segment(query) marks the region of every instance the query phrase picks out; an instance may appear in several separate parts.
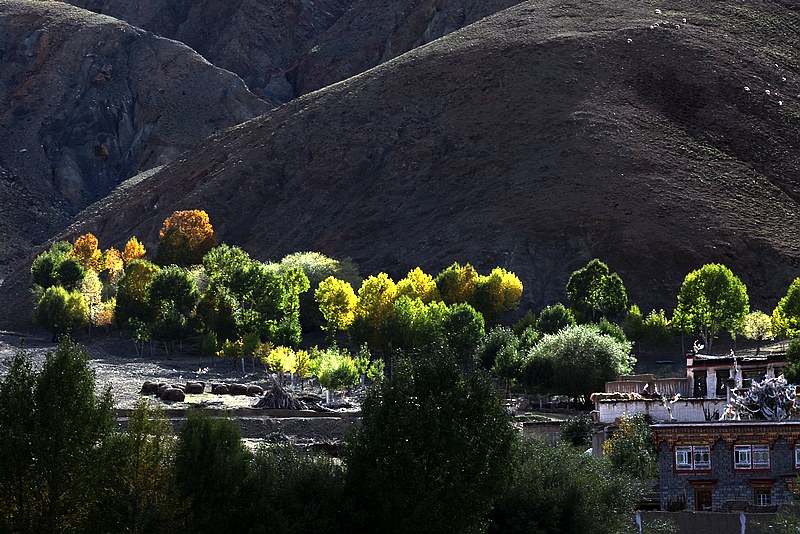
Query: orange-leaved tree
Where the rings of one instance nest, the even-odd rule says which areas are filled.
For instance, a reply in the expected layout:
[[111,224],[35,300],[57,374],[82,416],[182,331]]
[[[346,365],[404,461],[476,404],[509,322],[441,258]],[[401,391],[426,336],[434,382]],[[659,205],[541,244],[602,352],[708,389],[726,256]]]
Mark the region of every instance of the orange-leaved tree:
[[108,281],[113,284],[116,284],[122,275],[124,267],[124,263],[121,254],[117,249],[112,247],[107,250],[104,255],[105,259],[104,266],[106,271],[108,271]]
[[101,252],[98,248],[98,240],[93,234],[89,233],[76,238],[70,256],[75,258],[85,269],[99,272],[103,270],[104,266]]
[[122,258],[125,264],[126,265],[135,260],[144,258],[146,250],[143,244],[135,237],[131,237],[126,244],[122,254]]
[[175,264],[181,266],[200,264],[203,257],[216,243],[214,232],[207,213],[202,210],[186,210],[175,212],[165,220],[160,233],[160,239],[155,256],[155,263],[162,265]]

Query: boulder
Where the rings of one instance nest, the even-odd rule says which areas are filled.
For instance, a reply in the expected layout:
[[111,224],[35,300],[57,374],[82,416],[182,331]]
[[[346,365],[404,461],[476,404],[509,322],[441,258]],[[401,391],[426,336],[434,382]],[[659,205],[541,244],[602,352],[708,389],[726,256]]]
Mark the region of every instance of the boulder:
[[185,400],[185,394],[183,390],[176,388],[171,388],[171,387],[164,390],[160,398],[164,401],[168,401],[181,402]]
[[231,384],[228,389],[231,395],[248,395],[248,386],[243,384]]
[[227,385],[223,384],[216,384],[212,385],[212,393],[215,394],[222,395],[227,394],[229,393],[229,389]]
[[149,381],[145,381],[141,387],[140,394],[147,395],[156,393],[158,384],[154,382]]
[[187,394],[202,394],[204,391],[204,384],[201,382],[187,382],[184,388],[184,392]]

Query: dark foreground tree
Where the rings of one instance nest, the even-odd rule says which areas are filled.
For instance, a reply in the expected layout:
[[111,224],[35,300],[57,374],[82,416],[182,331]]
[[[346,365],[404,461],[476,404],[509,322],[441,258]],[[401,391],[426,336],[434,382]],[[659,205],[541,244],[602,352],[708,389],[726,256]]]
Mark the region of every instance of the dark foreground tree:
[[212,417],[192,410],[179,434],[175,460],[175,476],[180,495],[189,506],[187,527],[190,532],[210,533],[247,531],[240,523],[241,517],[238,511],[247,498],[242,491],[252,456],[241,441],[241,430],[234,421]]
[[102,498],[103,487],[97,482],[103,477],[102,444],[111,432],[112,406],[110,391],[100,398],[95,396],[95,382],[85,354],[66,338],[55,352],[49,353],[41,373],[33,373],[27,356],[19,354],[14,359],[9,373],[0,385],[0,446],[4,456],[0,473],[0,530],[16,532],[85,532],[89,526],[90,513]]
[[346,459],[353,509],[354,531],[381,532],[453,533],[480,532],[485,526],[485,517],[507,482],[511,471],[512,446],[515,436],[508,413],[501,405],[488,379],[480,372],[464,378],[455,359],[443,349],[429,348],[411,358],[397,361],[393,376],[370,391],[363,405],[363,425],[349,438]]

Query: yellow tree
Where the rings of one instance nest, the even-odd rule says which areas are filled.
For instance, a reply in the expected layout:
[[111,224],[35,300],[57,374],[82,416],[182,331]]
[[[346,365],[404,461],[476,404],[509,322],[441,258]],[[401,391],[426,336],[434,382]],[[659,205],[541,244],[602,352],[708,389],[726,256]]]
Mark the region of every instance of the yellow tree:
[[432,276],[425,273],[418,267],[408,273],[406,277],[397,283],[397,297],[406,296],[412,299],[419,298],[423,303],[427,304],[433,301],[437,301],[441,299],[434,280]]
[[469,303],[473,302],[475,288],[479,275],[472,266],[468,263],[462,266],[457,262],[452,265],[440,273],[435,279],[436,285],[442,300],[448,305],[462,303]]
[[162,265],[175,264],[182,266],[199,264],[204,256],[216,243],[214,232],[207,213],[202,210],[186,210],[175,212],[165,220],[160,233],[160,240],[156,251],[155,262]]
[[519,278],[513,273],[499,267],[492,270],[488,276],[480,276],[476,283],[474,297],[474,307],[483,314],[485,319],[492,324],[500,320],[502,314],[518,307],[523,290],[523,286]]
[[358,301],[354,312],[355,316],[350,329],[351,338],[358,344],[366,342],[373,348],[380,348],[385,344],[387,323],[394,310],[394,304],[397,297],[397,286],[385,272],[377,275],[368,277],[362,284],[358,292]]
[[125,264],[126,265],[135,260],[143,258],[146,254],[146,250],[142,243],[135,237],[131,237],[126,244],[122,254],[122,258]]
[[319,306],[320,311],[327,323],[323,328],[331,337],[335,336],[335,332],[348,329],[354,320],[357,301],[355,293],[350,283],[331,276],[321,282],[315,292],[314,297]]
[[98,240],[93,234],[89,233],[77,238],[69,255],[75,258],[85,269],[99,272],[103,270],[104,266],[102,259],[102,254],[98,247]]
[[112,284],[116,284],[123,273],[124,269],[124,263],[121,255],[119,251],[112,247],[107,250],[104,255],[105,257],[105,270],[108,271],[108,281]]

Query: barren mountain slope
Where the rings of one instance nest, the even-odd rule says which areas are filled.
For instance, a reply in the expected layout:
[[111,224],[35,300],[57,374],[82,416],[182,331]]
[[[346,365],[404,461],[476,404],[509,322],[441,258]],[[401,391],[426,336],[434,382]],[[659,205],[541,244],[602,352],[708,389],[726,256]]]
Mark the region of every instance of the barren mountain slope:
[[[185,45],[158,37],[109,17],[101,16],[57,2],[7,0],[0,3],[0,170],[0,197],[4,201],[0,224],[8,240],[22,246],[64,228],[65,215],[71,215],[103,196],[125,178],[165,162],[220,129],[242,122],[268,109],[267,105],[248,91],[243,82],[233,74],[214,67]],[[15,256],[15,247],[6,246],[0,249],[0,266]]]
[[[67,235],[93,230],[107,247],[137,234],[154,244],[162,220],[175,209],[200,208],[208,210],[221,240],[242,245],[262,259],[311,248],[336,256],[352,256],[367,274],[383,269],[397,276],[416,264],[433,273],[454,260],[474,262],[482,271],[498,264],[516,271],[525,282],[527,303],[539,305],[562,298],[567,275],[593,257],[600,257],[623,276],[633,300],[645,306],[672,307],[680,282],[687,271],[709,261],[723,261],[745,279],[755,306],[770,308],[798,271],[800,214],[797,202],[800,168],[800,15],[794,2],[750,0],[729,4],[674,1],[657,14],[659,4],[585,0],[574,4],[542,0],[520,4],[360,75],[298,99],[259,118],[216,135],[152,176],[132,182],[83,212]],[[24,284],[24,273],[18,273],[13,283],[3,285],[0,299]]]
[[166,37],[182,41],[192,47],[214,64],[238,74],[256,94],[276,105],[284,103],[297,96],[349,77],[509,6],[517,4],[520,0],[234,0],[67,0],[77,6],[113,16]]

